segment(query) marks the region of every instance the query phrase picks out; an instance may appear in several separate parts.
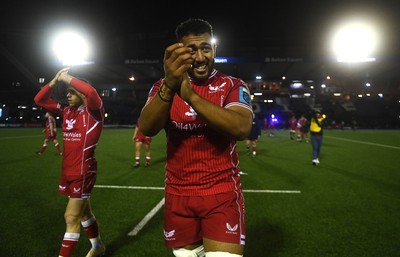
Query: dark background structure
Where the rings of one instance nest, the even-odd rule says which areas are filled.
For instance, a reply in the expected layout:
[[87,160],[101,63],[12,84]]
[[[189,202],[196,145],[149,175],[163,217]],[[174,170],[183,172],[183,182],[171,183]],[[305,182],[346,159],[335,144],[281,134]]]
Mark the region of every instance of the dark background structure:
[[[51,35],[62,28],[72,26],[80,29],[90,40],[94,49],[94,64],[72,68],[70,73],[89,79],[102,95],[109,113],[108,124],[133,124],[143,104],[151,85],[164,75],[162,60],[165,47],[175,41],[174,28],[182,21],[188,18],[204,18],[212,24],[218,41],[217,56],[228,58],[230,62],[215,64],[221,71],[241,78],[251,85],[253,92],[263,92],[263,96],[254,99],[261,116],[273,112],[300,113],[316,107],[325,109],[333,114],[343,113],[344,117],[337,117],[336,122],[344,118],[348,124],[353,117],[369,120],[377,118],[363,115],[372,111],[379,116],[386,108],[385,121],[395,126],[399,125],[400,57],[399,1],[256,1],[230,2],[220,1],[204,2],[172,1],[121,2],[117,1],[4,1],[0,10],[0,58],[2,82],[0,89],[0,103],[9,106],[10,118],[17,122],[22,111],[12,112],[17,106],[34,106],[33,97],[43,84],[48,82],[61,67],[56,61],[51,51],[49,42]],[[329,43],[333,28],[338,22],[350,17],[362,17],[377,25],[381,36],[381,44],[376,56],[377,62],[359,64],[337,63],[332,54]],[[360,114],[354,104],[359,101],[358,95],[370,93],[369,99],[364,96]],[[303,83],[301,90],[292,90],[291,85],[295,82]],[[377,94],[383,94],[387,103],[381,104]],[[342,93],[339,98],[331,98],[334,92]],[[274,100],[272,104],[264,105],[264,100]],[[303,93],[310,93],[309,97],[304,100]],[[370,82],[372,86],[366,89],[365,82]],[[279,84],[279,91],[270,90]],[[337,111],[332,105],[342,105]],[[26,122],[27,115],[22,115],[22,121]],[[133,74],[135,81],[128,80]],[[321,89],[323,83],[327,87]]]

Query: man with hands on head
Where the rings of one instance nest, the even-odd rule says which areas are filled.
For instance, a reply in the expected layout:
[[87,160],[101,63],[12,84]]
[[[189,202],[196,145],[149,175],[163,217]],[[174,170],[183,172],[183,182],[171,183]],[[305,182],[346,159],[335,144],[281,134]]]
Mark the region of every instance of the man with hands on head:
[[[92,247],[86,256],[89,257],[102,256],[105,252],[105,247],[100,237],[99,229],[97,221],[92,211],[89,199],[97,177],[97,162],[95,156],[95,149],[102,131],[104,119],[104,109],[102,100],[95,89],[87,83],[68,74],[69,68],[64,68],[59,71],[53,79],[38,92],[34,99],[36,104],[46,109],[63,117],[62,129],[63,135],[63,149],[62,170],[59,187],[59,193],[68,196],[68,202],[65,212],[64,217],[66,224],[66,229],[59,252],[59,256],[66,257],[71,257],[78,242],[82,225],[91,243]],[[51,99],[53,88],[64,84],[67,86],[67,95],[68,105],[63,104]]]
[[213,41],[213,28],[207,21],[200,19],[188,19],[177,26],[176,35],[178,42],[168,47],[164,55],[164,67],[165,77],[154,84],[140,116],[141,131],[148,136],[154,136],[162,129],[166,131],[167,141],[164,223],[165,246],[172,249],[175,257],[192,257],[196,256],[219,257],[236,257],[243,256],[245,241],[245,213],[243,193],[239,175],[240,171],[236,141],[246,139],[252,127],[253,113],[248,86],[241,80],[224,74],[214,69],[214,62],[216,46]]

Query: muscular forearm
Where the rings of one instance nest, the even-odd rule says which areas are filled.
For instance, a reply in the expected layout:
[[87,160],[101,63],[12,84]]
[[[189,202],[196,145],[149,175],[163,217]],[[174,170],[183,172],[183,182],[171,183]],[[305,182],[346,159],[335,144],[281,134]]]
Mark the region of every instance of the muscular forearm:
[[145,136],[155,136],[160,130],[164,128],[169,118],[169,112],[175,95],[175,91],[168,86],[166,86],[163,81],[161,85],[158,89],[155,89],[157,93],[149,100],[143,108],[140,117],[140,129]]
[[169,112],[171,104],[170,102],[166,102],[162,100],[158,95],[155,95],[143,108],[141,112],[140,119],[140,129],[144,135],[149,136],[155,136],[160,130],[164,128],[167,121],[169,117]]
[[195,110],[197,114],[203,117],[206,121],[208,126],[212,128],[220,133],[237,139],[242,140],[246,138],[250,132],[252,124],[252,113],[248,110],[242,107],[234,106],[227,109],[223,108],[208,101],[204,99],[197,95],[191,97],[190,103],[191,107]]

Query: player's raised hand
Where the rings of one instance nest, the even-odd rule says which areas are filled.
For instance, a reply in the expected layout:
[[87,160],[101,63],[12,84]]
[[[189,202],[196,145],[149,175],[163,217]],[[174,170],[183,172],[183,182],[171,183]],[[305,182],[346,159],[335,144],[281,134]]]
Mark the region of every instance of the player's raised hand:
[[58,71],[54,78],[49,82],[49,86],[51,87],[55,86],[58,81],[60,81],[60,77],[64,74],[67,73],[70,68],[71,67],[67,67],[65,68],[64,68]]
[[178,91],[184,75],[193,62],[191,51],[191,48],[186,47],[181,43],[176,43],[166,48],[164,55],[164,63],[165,81],[170,87],[176,91]]
[[196,94],[195,93],[192,88],[191,85],[189,76],[187,72],[186,71],[182,77],[182,80],[180,89],[179,93],[180,97],[188,103],[192,102],[191,101],[191,97]]

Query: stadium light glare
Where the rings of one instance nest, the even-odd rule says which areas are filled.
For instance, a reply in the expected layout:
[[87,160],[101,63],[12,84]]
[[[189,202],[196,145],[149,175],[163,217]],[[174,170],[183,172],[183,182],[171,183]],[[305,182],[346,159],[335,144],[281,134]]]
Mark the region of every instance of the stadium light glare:
[[56,56],[61,63],[66,66],[81,65],[94,63],[88,60],[90,53],[90,49],[88,41],[79,33],[71,30],[67,30],[62,32],[61,32],[55,36],[53,40],[53,44],[52,48]]
[[332,43],[333,52],[337,58],[337,62],[371,62],[376,61],[376,58],[372,56],[374,55],[378,45],[378,38],[376,30],[373,26],[361,20],[352,20],[354,21],[349,21],[338,26],[333,36]]

